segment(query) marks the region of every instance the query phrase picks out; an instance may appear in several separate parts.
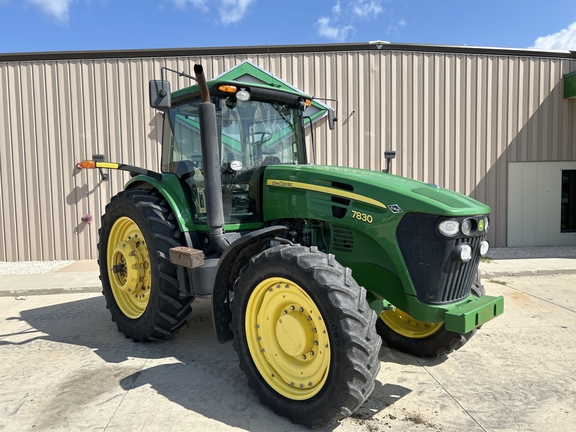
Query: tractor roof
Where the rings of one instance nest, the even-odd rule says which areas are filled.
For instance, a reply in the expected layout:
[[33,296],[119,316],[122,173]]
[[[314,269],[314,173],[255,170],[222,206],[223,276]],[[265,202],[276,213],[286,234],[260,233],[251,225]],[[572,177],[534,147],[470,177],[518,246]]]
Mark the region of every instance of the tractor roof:
[[[237,87],[239,89],[245,89],[250,92],[252,99],[265,101],[272,100],[289,104],[294,105],[301,99],[307,99],[312,100],[312,96],[305,93],[299,92],[294,90],[280,89],[273,85],[251,82],[247,82],[231,80],[223,80],[216,79],[207,82],[208,87],[211,95],[231,96],[231,93],[220,90],[219,88],[224,85]],[[195,85],[172,92],[172,104],[178,104],[187,100],[195,99],[200,97],[200,91],[198,85]]]

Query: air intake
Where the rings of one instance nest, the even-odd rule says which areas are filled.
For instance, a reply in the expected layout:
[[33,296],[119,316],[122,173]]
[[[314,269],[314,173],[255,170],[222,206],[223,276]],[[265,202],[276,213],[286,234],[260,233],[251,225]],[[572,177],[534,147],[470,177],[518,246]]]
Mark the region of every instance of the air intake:
[[353,252],[353,233],[349,228],[342,226],[332,225],[332,245],[331,250],[339,252]]

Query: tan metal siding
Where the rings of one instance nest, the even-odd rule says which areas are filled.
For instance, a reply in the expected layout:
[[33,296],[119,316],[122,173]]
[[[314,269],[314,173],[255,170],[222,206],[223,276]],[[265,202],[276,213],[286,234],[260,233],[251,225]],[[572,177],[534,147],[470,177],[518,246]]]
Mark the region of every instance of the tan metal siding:
[[[246,59],[310,94],[339,100],[338,121],[335,132],[322,125],[315,127],[316,163],[378,169],[386,167],[382,152],[391,148],[397,151],[391,172],[457,190],[487,203],[493,208],[493,230],[489,238],[494,246],[505,246],[507,236],[508,162],[576,161],[576,104],[562,97],[562,75],[576,69],[574,60],[547,58],[486,55],[365,50],[346,52],[323,52],[160,58],[16,62],[0,63],[0,261],[96,258],[98,220],[111,196],[121,190],[129,175],[110,171],[109,181],[101,182],[98,171],[77,171],[74,163],[100,152],[111,160],[159,170],[161,116],[148,106],[148,80],[159,77],[160,66],[191,72],[195,62],[202,62],[209,77],[219,75]],[[170,74],[173,90],[189,85],[190,79]],[[80,222],[85,212],[95,216],[91,225]],[[313,154],[309,143],[309,160]]]

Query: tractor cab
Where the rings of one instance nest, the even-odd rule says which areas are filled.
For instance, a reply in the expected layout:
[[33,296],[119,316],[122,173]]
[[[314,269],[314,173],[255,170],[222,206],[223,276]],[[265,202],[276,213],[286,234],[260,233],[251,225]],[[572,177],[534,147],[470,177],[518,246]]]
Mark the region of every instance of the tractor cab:
[[[262,221],[261,180],[264,169],[268,165],[291,164],[301,164],[306,162],[302,113],[306,102],[297,96],[286,101],[285,94],[274,100],[275,92],[258,88],[241,87],[239,83],[214,83],[210,89],[210,101],[215,105],[222,192],[225,225]],[[166,110],[164,117],[162,163],[162,172],[174,174],[188,185],[194,210],[195,224],[206,225],[206,199],[200,128],[199,107],[202,102],[197,88],[192,87]]]

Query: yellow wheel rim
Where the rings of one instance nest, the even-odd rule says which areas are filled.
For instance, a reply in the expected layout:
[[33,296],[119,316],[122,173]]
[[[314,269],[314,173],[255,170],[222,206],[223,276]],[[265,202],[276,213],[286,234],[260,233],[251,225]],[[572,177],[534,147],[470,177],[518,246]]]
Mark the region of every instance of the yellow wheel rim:
[[305,400],[311,398],[320,391],[327,379],[330,363],[330,347],[328,331],[324,320],[315,303],[302,288],[290,280],[275,277],[267,279],[256,286],[248,301],[245,321],[247,342],[253,360],[259,372],[273,389],[286,398],[294,400]]
[[113,295],[122,313],[132,319],[138,319],[144,312],[148,304],[150,293],[150,261],[148,249],[141,231],[133,220],[127,217],[121,217],[114,224],[110,232],[107,249],[107,265],[109,279]]
[[410,338],[424,338],[433,334],[441,327],[443,323],[430,323],[417,320],[401,310],[397,308],[395,310],[387,311],[383,311],[380,315],[380,317],[387,326],[400,335]]

